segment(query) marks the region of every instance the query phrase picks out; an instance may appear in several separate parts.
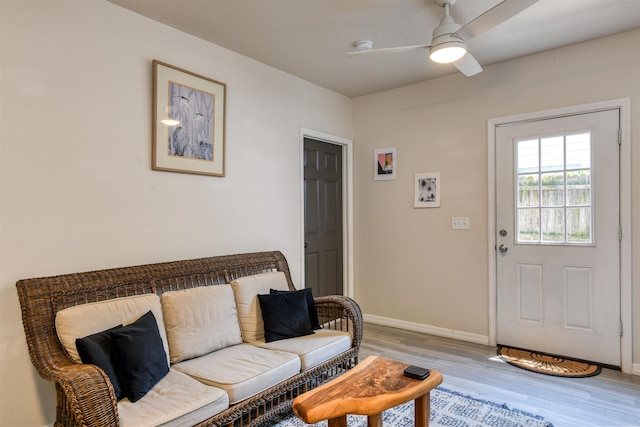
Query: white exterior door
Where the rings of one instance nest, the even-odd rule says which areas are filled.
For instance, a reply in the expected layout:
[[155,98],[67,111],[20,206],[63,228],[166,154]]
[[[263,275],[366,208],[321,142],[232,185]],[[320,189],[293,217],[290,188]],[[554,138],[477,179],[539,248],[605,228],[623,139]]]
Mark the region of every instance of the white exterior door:
[[620,219],[619,146],[618,142],[619,110],[613,110],[501,126],[496,129],[496,160],[497,340],[500,344],[613,365],[620,366]]

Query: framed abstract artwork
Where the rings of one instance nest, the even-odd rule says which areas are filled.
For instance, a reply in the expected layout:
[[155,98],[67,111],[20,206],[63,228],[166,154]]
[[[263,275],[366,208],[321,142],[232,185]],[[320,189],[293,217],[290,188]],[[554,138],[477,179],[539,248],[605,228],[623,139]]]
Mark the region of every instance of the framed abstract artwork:
[[434,173],[419,173],[414,175],[414,208],[429,208],[440,207],[440,197],[441,183],[439,171]]
[[153,64],[152,162],[152,169],[157,170],[188,173],[223,177],[225,173],[225,128],[226,84],[173,66],[154,59]]
[[396,148],[394,147],[387,148],[375,149],[374,150],[373,169],[374,175],[374,180],[392,180],[396,179]]

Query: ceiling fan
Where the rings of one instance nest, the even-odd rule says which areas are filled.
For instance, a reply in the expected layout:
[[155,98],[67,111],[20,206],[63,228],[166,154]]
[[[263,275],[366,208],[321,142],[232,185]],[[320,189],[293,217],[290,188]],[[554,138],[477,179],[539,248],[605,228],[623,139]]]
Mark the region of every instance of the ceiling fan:
[[466,49],[466,42],[516,15],[539,0],[505,0],[463,26],[457,24],[449,14],[450,8],[457,0],[433,0],[444,8],[444,15],[439,25],[433,31],[431,44],[377,49],[372,49],[374,42],[367,40],[362,40],[355,43],[356,51],[348,52],[347,56],[357,56],[361,55],[395,53],[421,49],[429,49],[429,56],[432,61],[440,63],[452,63],[461,72],[467,76],[472,76],[481,72],[482,68],[478,62]]

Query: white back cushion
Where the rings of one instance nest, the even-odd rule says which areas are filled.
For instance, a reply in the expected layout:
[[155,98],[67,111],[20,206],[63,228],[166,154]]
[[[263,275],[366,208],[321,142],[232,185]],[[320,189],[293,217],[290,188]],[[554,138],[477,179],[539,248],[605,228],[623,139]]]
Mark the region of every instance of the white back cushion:
[[289,290],[287,281],[283,272],[268,272],[244,277],[236,279],[232,283],[242,334],[244,341],[248,343],[264,339],[264,326],[261,310],[257,296],[259,294],[270,294],[270,289],[283,290]]
[[168,353],[167,338],[163,322],[163,316],[159,297],[155,294],[147,294],[137,296],[127,297],[80,305],[67,308],[58,312],[55,321],[57,334],[62,344],[73,361],[81,363],[74,340],[103,331],[118,325],[129,324],[135,321],[150,310],[154,314],[168,359]]
[[234,296],[231,285],[217,285],[194,288],[186,290],[165,292],[161,297],[161,301],[170,354],[171,364],[195,357],[233,345],[240,344],[242,340]]

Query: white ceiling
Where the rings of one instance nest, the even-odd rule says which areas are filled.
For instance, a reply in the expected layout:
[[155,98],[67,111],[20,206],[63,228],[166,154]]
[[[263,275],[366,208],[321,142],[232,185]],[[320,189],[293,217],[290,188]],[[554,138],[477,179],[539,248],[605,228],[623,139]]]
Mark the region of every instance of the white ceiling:
[[[410,45],[428,44],[431,40],[431,34],[443,15],[443,9],[433,0],[108,0],[113,3],[301,78],[350,97],[355,97],[411,84],[458,71],[453,66],[432,63],[427,57],[427,49],[386,55],[347,57],[345,52],[355,50],[354,43],[359,40],[373,40],[374,49]],[[468,49],[483,66],[640,27],[640,0],[540,0],[523,12],[468,42]],[[450,13],[459,24],[463,25],[497,4],[502,0],[457,0]]]

